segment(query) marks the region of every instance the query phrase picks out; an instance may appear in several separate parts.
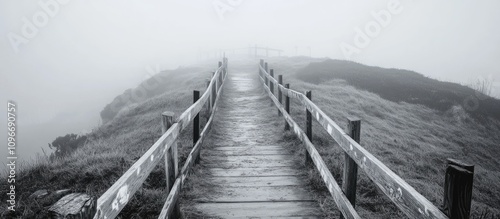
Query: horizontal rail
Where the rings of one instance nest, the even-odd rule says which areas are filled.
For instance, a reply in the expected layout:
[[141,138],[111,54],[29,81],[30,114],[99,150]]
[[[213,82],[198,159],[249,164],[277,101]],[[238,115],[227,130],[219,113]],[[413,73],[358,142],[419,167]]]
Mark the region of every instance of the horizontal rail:
[[[219,92],[216,97],[215,103],[213,107],[213,110],[204,128],[200,134],[200,138],[199,139],[188,156],[182,169],[181,168],[181,173],[177,178],[169,194],[160,214],[158,218],[161,219],[169,218],[174,209],[178,199],[182,185],[184,184],[185,179],[186,179],[190,169],[194,165],[196,157],[199,155],[202,145],[211,127],[214,116],[217,109],[217,104],[220,96],[222,92]],[[224,75],[222,85],[221,83],[220,90],[224,86],[227,75]],[[212,90],[208,86],[207,91]]]
[[147,152],[142,155],[140,159],[135,162],[105,193],[100,196],[97,202],[97,211],[93,219],[115,218],[120,212],[140,187],[160,160],[162,160],[165,154],[170,148],[180,134],[201,110],[208,99],[213,86],[216,86],[217,78],[224,72],[222,71],[227,65],[226,59],[224,65],[219,67],[212,78],[209,86],[204,93],[201,98],[182,113],[177,120],[153,145]]
[[[360,218],[354,208],[350,203],[331,173],[328,169],[325,163],[318,152],[315,147],[311,142],[306,135],[299,126],[286,111],[276,98],[271,92],[270,87],[264,86],[268,94],[282,114],[286,121],[294,132],[305,145],[308,152],[309,153],[316,168],[320,173],[320,174],[335,202],[344,216],[349,219],[354,218]],[[263,78],[260,78],[263,83],[265,82]]]
[[298,99],[305,108],[310,111],[313,116],[327,132],[339,145],[358,165],[368,176],[398,208],[410,218],[447,219],[449,218],[429,201],[419,193],[411,186],[374,156],[363,148],[360,144],[355,141],[347,134],[316,105],[303,94],[286,88],[278,83],[263,67],[259,65],[261,75],[267,78],[270,84],[272,83],[281,90],[283,94],[294,99]]

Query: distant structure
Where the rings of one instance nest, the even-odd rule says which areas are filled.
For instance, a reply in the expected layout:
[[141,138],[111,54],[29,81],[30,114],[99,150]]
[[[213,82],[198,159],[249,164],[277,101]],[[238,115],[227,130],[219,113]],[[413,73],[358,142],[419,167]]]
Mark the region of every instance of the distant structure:
[[258,57],[281,56],[282,52],[284,52],[283,50],[274,48],[264,47],[256,45],[254,46],[250,46],[242,48],[226,49],[224,49],[216,51],[199,52],[199,58],[201,59],[216,58],[222,58],[230,54],[247,55],[250,57],[254,56],[253,57],[257,58]]

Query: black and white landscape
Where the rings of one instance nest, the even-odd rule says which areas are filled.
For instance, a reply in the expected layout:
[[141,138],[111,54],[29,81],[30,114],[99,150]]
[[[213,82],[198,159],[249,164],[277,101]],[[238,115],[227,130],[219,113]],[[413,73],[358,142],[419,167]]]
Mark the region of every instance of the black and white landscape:
[[383,0],[372,1],[234,0],[189,1],[132,1],[37,0],[39,1],[0,1],[0,114],[0,128],[3,147],[0,151],[0,218],[403,218],[456,218],[489,219],[500,218],[500,86],[500,29],[500,2]]

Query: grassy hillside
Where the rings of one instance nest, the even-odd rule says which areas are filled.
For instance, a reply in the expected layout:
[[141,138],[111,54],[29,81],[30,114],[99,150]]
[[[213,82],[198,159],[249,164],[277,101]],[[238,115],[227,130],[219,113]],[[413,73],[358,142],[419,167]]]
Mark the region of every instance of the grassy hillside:
[[454,106],[460,105],[471,115],[476,118],[492,117],[500,120],[500,100],[492,98],[477,92],[468,87],[454,83],[444,82],[425,77],[421,74],[411,71],[396,69],[390,69],[368,66],[353,62],[337,60],[325,60],[327,61],[311,63],[305,68],[298,71],[297,78],[307,82],[317,84],[334,79],[339,79],[344,80],[350,85],[360,89],[369,91],[378,95],[385,99],[397,102],[404,102],[416,104],[421,104],[430,108],[445,112],[449,110]]
[[[459,106],[443,112],[422,104],[412,104],[407,101],[392,101],[384,96],[355,87],[359,85],[370,84],[370,88],[377,89],[377,86],[400,87],[406,87],[423,82],[420,86],[435,86],[424,83],[429,80],[418,74],[405,71],[375,68],[332,60],[316,63],[323,60],[315,60],[308,66],[287,59],[278,58],[268,60],[270,66],[275,69],[275,74],[284,74],[284,83],[290,83],[292,88],[298,91],[312,90],[312,100],[337,123],[342,127],[347,127],[347,116],[356,116],[362,120],[361,145],[383,162],[438,207],[442,204],[444,177],[446,158],[456,158],[475,165],[472,211],[473,218],[479,218],[482,213],[496,214],[495,218],[500,217],[500,163],[497,159],[500,155],[500,123],[492,118],[479,122],[470,116]],[[357,209],[364,218],[404,218],[403,214],[375,186],[363,172],[358,183]],[[313,124],[313,142],[318,148],[336,179],[340,184],[343,165],[343,152],[317,123]],[[315,172],[311,177],[311,181],[323,196],[321,204],[332,215],[338,214],[333,202],[320,179]],[[305,124],[305,113],[299,102],[292,102],[292,115],[299,124]],[[461,90],[452,90],[456,87],[465,90],[459,85],[445,83],[441,90],[459,94]],[[412,99],[411,93],[400,93],[402,90],[393,90],[397,97],[406,100]],[[344,63],[343,67],[333,67],[336,77],[324,75],[334,63]],[[339,71],[340,68],[354,75],[360,69],[364,69],[364,73],[354,79]],[[300,154],[304,153],[300,144],[291,142],[290,145]],[[442,99],[432,99],[430,95],[426,101],[439,103]],[[293,133],[288,133],[282,138],[286,140],[294,137]],[[338,75],[345,76],[345,80],[335,79]],[[353,65],[360,68],[349,69]],[[357,85],[351,85],[351,80]],[[443,94],[440,98],[446,98]]]
[[[173,111],[179,114],[192,104],[192,89],[205,90],[205,80],[211,76],[211,71],[215,70],[217,62],[213,60],[210,64],[164,72],[151,79],[159,82],[156,86],[142,87],[144,83],[133,90],[144,89],[148,90],[148,95],[131,102],[120,103],[119,109],[110,121],[92,131],[88,136],[89,142],[71,155],[53,160],[43,157],[38,158],[36,162],[22,168],[17,177],[17,199],[19,204],[14,214],[9,214],[8,217],[37,218],[42,218],[47,206],[57,201],[52,199],[39,201],[28,198],[33,192],[43,189],[53,190],[66,189],[71,189],[75,192],[82,192],[98,197],[108,189],[161,135],[161,112],[166,111]],[[143,186],[132,198],[120,215],[124,218],[142,218],[157,217],[166,198],[165,186],[164,165],[159,164],[153,171]],[[181,147],[179,152],[181,161],[186,158],[192,143],[190,132],[184,132],[180,139]],[[6,193],[5,176],[3,176],[0,183],[0,191],[2,200],[7,200]],[[1,219],[7,217],[6,212],[0,212]],[[6,209],[4,201],[0,205],[2,211]],[[121,101],[120,96],[114,101]]]

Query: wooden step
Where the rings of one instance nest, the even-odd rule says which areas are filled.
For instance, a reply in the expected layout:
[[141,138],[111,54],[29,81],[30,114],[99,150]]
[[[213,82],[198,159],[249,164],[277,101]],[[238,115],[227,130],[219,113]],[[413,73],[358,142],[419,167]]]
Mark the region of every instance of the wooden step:
[[304,175],[305,171],[296,168],[290,167],[267,167],[265,168],[234,168],[230,169],[218,168],[209,168],[206,170],[209,175],[214,176],[297,176]]
[[212,218],[320,218],[321,214],[318,204],[315,202],[257,202],[253,203],[197,203],[192,206],[186,206],[198,212],[203,212],[203,215]]
[[210,177],[204,178],[208,181],[216,185],[220,185],[222,187],[254,187],[283,186],[297,186],[306,185],[307,181],[305,177],[289,176],[280,176],[258,177],[249,177],[243,176],[241,177]]

